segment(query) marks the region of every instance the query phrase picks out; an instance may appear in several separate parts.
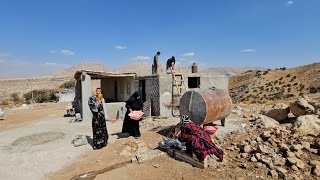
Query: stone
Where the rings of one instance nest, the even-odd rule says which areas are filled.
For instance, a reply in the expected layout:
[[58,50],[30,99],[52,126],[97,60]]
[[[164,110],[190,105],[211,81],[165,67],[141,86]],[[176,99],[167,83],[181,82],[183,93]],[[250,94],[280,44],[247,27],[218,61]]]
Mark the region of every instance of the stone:
[[320,166],[315,166],[314,168],[313,166],[311,173],[317,177],[320,177]]
[[268,129],[271,128],[276,128],[280,126],[280,123],[277,121],[264,115],[259,115],[258,117],[253,120],[252,124],[258,126],[263,126]]
[[318,101],[312,101],[308,103],[310,104],[314,107],[316,112],[319,110],[320,110],[320,102]]
[[302,142],[302,147],[305,149],[309,149],[310,147],[310,143],[308,142]]
[[282,176],[284,177],[286,175],[287,171],[285,168],[277,166],[276,168],[275,166],[276,171]]
[[278,179],[278,175],[277,171],[273,170],[270,170],[269,173],[270,176],[275,179]]
[[242,163],[240,166],[240,168],[245,169],[247,169],[249,167],[246,163]]
[[286,159],[284,158],[278,158],[274,160],[274,165],[277,166],[281,166],[285,165]]
[[302,145],[298,144],[296,145],[292,145],[290,149],[293,151],[297,151],[302,149],[304,147]]
[[279,149],[284,152],[288,151],[289,149],[289,148],[286,144],[282,143],[278,145]]
[[295,157],[295,154],[294,153],[290,151],[286,151],[286,153],[284,155],[285,157],[290,158]]
[[291,158],[287,158],[287,161],[292,165],[294,165],[301,169],[304,169],[305,167],[305,163],[301,160],[297,158],[293,157]]
[[243,150],[245,153],[249,153],[253,150],[252,149],[250,145],[246,145],[246,147],[245,145]]
[[253,162],[257,162],[257,161],[256,157],[252,156],[250,160]]
[[277,121],[282,121],[287,118],[290,111],[289,106],[285,104],[281,103],[278,103],[272,106],[267,107],[266,109],[262,111],[262,114],[273,119]]
[[271,136],[271,132],[269,131],[265,131],[260,135],[263,140],[268,140]]
[[311,160],[313,161],[310,161],[310,165],[313,166],[320,166],[320,162],[315,160]]
[[259,145],[257,151],[258,149],[258,152],[266,154],[271,154],[272,153],[272,149],[267,146],[263,145]]
[[230,151],[234,151],[234,149],[235,151],[234,146],[230,146],[230,147],[225,148]]
[[301,157],[303,155],[303,151],[301,150],[299,150],[293,153],[298,157]]
[[257,137],[256,140],[258,142],[262,142],[263,141],[261,137]]
[[248,153],[241,153],[241,157],[244,158],[248,158]]
[[264,165],[260,162],[259,161],[256,165],[257,169],[259,167],[262,167]]
[[292,167],[291,165],[291,169],[294,171],[298,171],[299,170],[297,166],[293,165]]
[[318,153],[318,150],[316,149],[311,148],[307,150],[310,152],[316,154]]
[[314,141],[313,146],[318,149],[320,149],[320,137],[317,137]]
[[296,133],[298,132],[303,135],[307,134],[318,135],[320,131],[320,120],[317,116],[313,115],[305,115],[303,116],[297,117],[293,122],[292,128]]
[[73,139],[71,143],[76,147],[82,146],[88,144],[88,141],[86,135],[78,135],[74,138],[76,139]]
[[305,115],[314,113],[315,112],[315,108],[310,104],[303,98],[297,98],[299,99],[295,101],[291,103],[290,102],[290,106],[289,108],[292,113],[297,117]]
[[255,156],[258,161],[261,161],[261,154],[260,153],[256,153]]

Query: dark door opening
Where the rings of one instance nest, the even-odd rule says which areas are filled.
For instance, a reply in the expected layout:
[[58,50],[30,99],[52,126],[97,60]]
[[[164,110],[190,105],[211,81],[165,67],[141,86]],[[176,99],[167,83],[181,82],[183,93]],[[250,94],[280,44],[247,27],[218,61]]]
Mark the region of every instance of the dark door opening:
[[118,100],[118,91],[117,80],[115,80],[114,83],[114,88],[115,102],[119,101]]
[[200,77],[188,77],[188,88],[200,88]]
[[141,97],[143,102],[146,102],[146,93],[145,84],[145,80],[139,80],[139,91],[141,92],[141,96],[143,97]]

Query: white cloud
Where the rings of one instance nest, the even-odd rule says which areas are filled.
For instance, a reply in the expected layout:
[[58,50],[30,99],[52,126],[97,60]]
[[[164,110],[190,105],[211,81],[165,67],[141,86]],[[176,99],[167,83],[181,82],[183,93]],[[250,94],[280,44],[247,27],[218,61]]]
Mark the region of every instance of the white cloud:
[[241,52],[255,52],[257,50],[253,49],[243,49],[245,50],[241,50]]
[[295,2],[292,0],[288,0],[290,1],[287,1],[286,5],[289,6],[293,4]]
[[51,54],[55,54],[56,52],[56,50],[50,50],[49,53]]
[[10,53],[4,52],[0,52],[0,57],[7,57],[11,56]]
[[[59,71],[68,67],[70,66],[66,64],[61,64],[52,62],[48,62],[44,63],[27,61],[23,60],[8,60],[4,61],[5,60],[0,60],[0,78],[24,78],[31,77],[44,76],[54,72]],[[1,65],[1,61],[3,61],[3,62]]]
[[114,47],[117,49],[120,50],[128,49],[127,48],[126,46],[118,45]]
[[196,54],[193,52],[189,52],[184,54],[181,56],[188,57],[192,57]]
[[150,57],[146,56],[137,56],[131,59],[134,59],[132,60],[146,61],[150,59]]
[[58,64],[56,63],[47,62],[43,64],[48,65],[50,65],[53,66]]
[[63,49],[59,52],[62,54],[66,56],[71,56],[75,55],[75,52],[72,51],[67,49]]

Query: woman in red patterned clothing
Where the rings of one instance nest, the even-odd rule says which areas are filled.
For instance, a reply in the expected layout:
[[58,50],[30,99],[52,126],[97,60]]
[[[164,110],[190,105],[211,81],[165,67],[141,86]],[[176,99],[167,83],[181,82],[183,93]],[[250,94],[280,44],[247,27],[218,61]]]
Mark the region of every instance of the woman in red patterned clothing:
[[190,120],[188,116],[184,115],[181,118],[181,132],[179,140],[182,142],[186,142],[186,150],[188,154],[192,155],[193,152],[197,157],[199,161],[203,161],[206,157],[208,155],[215,154],[222,162],[223,158],[223,151],[213,143],[211,138],[209,134],[208,134],[198,125],[194,123]]

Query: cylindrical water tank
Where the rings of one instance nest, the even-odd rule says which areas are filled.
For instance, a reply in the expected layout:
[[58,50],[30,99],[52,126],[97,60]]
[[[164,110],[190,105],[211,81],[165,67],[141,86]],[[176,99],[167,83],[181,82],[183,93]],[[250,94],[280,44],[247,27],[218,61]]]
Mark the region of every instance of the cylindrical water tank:
[[193,122],[197,124],[207,124],[216,120],[222,120],[230,114],[232,106],[232,102],[231,98],[228,93],[220,89],[213,88],[209,89],[193,91],[188,91],[184,93],[180,100],[180,115],[188,115]]
[[198,71],[198,69],[196,63],[193,63],[192,68],[192,73],[197,73]]

